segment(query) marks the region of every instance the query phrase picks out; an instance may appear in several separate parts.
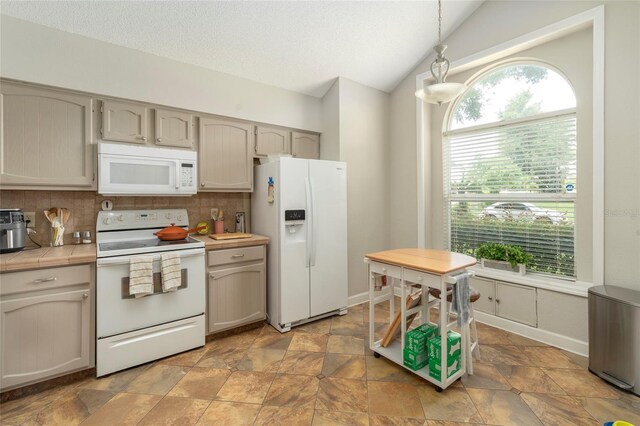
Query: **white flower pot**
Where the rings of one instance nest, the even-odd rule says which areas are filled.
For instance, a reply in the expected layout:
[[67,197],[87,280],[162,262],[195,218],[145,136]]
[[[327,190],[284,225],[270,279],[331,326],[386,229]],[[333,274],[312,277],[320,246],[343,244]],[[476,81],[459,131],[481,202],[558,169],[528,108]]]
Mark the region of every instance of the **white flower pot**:
[[485,269],[496,269],[505,271],[519,273],[521,276],[526,274],[526,264],[518,264],[514,268],[509,262],[505,261],[491,260],[482,258],[481,261],[481,267]]

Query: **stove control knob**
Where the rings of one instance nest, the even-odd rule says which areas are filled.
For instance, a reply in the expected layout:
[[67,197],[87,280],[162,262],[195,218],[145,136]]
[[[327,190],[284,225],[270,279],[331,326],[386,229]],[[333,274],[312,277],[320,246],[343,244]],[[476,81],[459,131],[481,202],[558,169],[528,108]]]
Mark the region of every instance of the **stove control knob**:
[[118,217],[118,221],[122,221],[121,222],[125,220],[125,218],[123,214],[120,214]]
[[108,225],[110,225],[112,221],[111,218],[112,217],[105,217],[103,220],[103,224]]
[[177,221],[179,222],[183,221],[184,217],[182,215],[178,215],[177,217]]
[[165,215],[166,219],[171,219],[171,215],[172,217],[171,213],[166,213]]

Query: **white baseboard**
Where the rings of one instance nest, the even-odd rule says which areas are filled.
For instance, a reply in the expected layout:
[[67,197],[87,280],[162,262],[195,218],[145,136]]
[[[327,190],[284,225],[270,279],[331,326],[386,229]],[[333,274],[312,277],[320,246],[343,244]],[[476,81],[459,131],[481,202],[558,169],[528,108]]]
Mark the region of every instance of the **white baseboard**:
[[354,295],[348,297],[348,305],[349,307],[361,304],[361,303],[368,302],[369,298],[369,292],[367,291],[362,293]]
[[580,355],[588,357],[588,342],[581,341],[576,339],[549,331],[525,325],[479,311],[474,312],[476,321],[482,323],[514,333],[530,339],[536,340]]

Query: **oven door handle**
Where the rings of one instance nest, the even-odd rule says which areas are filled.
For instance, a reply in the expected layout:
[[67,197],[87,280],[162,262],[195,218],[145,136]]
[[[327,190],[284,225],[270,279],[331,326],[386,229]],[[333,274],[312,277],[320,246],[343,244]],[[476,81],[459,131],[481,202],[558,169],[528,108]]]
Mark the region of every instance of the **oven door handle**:
[[[136,255],[124,255],[122,256],[118,256],[103,258],[97,258],[96,264],[98,267],[103,266],[120,265],[129,264],[131,257]],[[198,249],[178,250],[172,252],[178,254],[180,258],[195,257],[200,256],[204,257],[205,251],[204,247]],[[162,253],[149,253],[145,254],[137,254],[140,255],[147,255],[152,256],[154,262],[159,261]]]

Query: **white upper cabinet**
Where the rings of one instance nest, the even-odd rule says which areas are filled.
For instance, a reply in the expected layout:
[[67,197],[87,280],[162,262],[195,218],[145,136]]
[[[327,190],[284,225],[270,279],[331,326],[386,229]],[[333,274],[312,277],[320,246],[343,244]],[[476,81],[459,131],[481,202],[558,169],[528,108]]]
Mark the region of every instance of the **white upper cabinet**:
[[297,132],[291,132],[291,152],[293,157],[311,159],[320,159],[320,139],[318,134],[314,134]]
[[199,121],[200,125],[199,138],[199,156],[200,190],[205,190],[227,192],[251,192],[253,187],[253,163],[254,129],[253,125],[235,121],[201,117]]
[[155,145],[185,148],[193,149],[193,119],[191,114],[165,109],[155,108]]
[[94,187],[94,165],[91,127],[92,119],[92,99],[88,96],[74,94],[10,83],[2,82],[1,91],[0,114],[2,121],[0,140],[0,184],[3,189],[35,189],[39,187],[55,187],[55,189],[90,189]]
[[257,126],[256,131],[255,155],[259,157],[265,157],[271,154],[291,154],[290,137],[290,132],[286,130],[263,126]]
[[102,125],[101,132],[103,140],[134,143],[145,144],[148,138],[148,109],[143,105],[129,103],[110,101],[102,101]]

